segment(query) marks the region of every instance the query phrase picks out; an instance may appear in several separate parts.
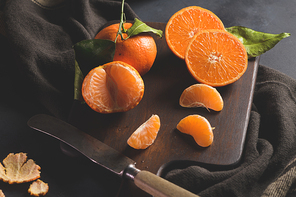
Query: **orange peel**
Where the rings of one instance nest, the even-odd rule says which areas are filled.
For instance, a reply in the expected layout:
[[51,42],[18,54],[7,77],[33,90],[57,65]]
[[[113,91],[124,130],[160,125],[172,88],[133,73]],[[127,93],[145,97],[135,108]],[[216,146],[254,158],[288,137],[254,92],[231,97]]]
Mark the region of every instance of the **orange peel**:
[[48,192],[49,188],[48,184],[43,182],[42,180],[38,179],[32,183],[29,188],[28,191],[31,194],[29,195],[38,196],[43,196]]
[[11,153],[3,160],[3,166],[0,162],[0,179],[10,184],[19,183],[21,183],[33,181],[39,178],[40,178],[40,166],[39,166],[31,159],[27,160],[27,156],[26,153],[19,153],[15,154]]

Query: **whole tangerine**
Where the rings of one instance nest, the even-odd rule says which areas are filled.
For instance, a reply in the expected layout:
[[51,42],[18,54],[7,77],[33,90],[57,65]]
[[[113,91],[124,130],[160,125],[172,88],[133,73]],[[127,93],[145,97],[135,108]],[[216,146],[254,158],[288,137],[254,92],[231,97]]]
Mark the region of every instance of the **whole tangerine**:
[[[147,33],[143,33],[130,37],[126,40],[122,40],[120,34],[117,38],[116,43],[116,47],[113,61],[121,61],[127,63],[135,68],[139,73],[142,76],[148,72],[151,68],[155,60],[157,53],[157,49],[156,44],[152,36]],[[101,30],[95,37],[95,39],[105,39],[115,41],[119,27],[119,22],[106,27]],[[132,25],[132,23],[124,23],[123,26],[125,29],[129,29]],[[125,33],[123,33],[123,39],[127,38],[128,35]]]

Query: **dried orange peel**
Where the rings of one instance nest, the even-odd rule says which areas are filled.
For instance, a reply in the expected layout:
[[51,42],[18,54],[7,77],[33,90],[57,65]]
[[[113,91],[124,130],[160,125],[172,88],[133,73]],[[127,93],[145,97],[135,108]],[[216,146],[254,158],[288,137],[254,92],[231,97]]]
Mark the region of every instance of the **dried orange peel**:
[[5,197],[5,196],[2,190],[0,190],[0,197]]
[[11,153],[3,160],[3,166],[0,162],[0,179],[11,184],[17,183],[21,183],[33,181],[39,178],[40,178],[40,166],[39,166],[31,159],[27,160],[27,155],[24,153],[19,153],[15,154]]
[[[48,192],[49,188],[47,183],[45,183],[39,179],[37,178],[40,178],[40,171],[41,167],[36,164],[32,159],[27,160],[27,155],[28,154],[20,152],[22,153],[13,154],[15,153],[10,153],[3,161],[3,166],[0,162],[0,180],[1,180],[10,184],[19,183],[24,183],[34,181],[30,186],[28,190],[29,193],[34,196],[43,196]],[[5,197],[4,193],[0,189],[0,197]]]
[[45,183],[39,179],[38,179],[32,183],[29,188],[28,191],[31,195],[36,196],[43,196],[48,192],[49,188],[48,184],[46,183]]

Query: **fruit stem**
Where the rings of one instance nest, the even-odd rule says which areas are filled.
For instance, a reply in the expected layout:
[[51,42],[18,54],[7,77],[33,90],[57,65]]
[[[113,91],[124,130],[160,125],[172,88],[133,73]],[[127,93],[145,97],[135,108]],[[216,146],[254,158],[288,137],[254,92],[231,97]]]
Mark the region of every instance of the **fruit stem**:
[[127,31],[125,30],[123,24],[125,23],[126,19],[124,11],[124,0],[122,0],[121,13],[121,17],[119,25],[119,28],[114,42],[116,43],[118,36],[120,35],[122,40],[124,39],[122,33]]

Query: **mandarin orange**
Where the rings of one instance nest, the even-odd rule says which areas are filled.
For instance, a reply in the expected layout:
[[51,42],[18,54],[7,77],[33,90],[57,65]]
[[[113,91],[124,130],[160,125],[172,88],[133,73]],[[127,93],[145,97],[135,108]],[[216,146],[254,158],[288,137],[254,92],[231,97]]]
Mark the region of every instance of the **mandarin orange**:
[[144,83],[139,73],[133,67],[126,63],[119,61],[114,61],[95,68],[90,71],[84,79],[82,86],[82,95],[86,103],[94,110],[101,113],[111,113],[128,111],[138,105],[142,98],[144,93]]
[[[157,53],[157,49],[156,44],[152,36],[147,33],[142,33],[135,36],[129,37],[128,39],[124,40],[121,39],[121,36],[118,36],[116,42],[116,47],[113,61],[121,61],[129,64],[135,68],[142,76],[148,72],[151,68],[155,60]],[[119,22],[106,27],[99,32],[95,37],[95,39],[105,39],[115,41],[119,27]],[[132,23],[124,23],[123,27],[128,30],[132,25]],[[127,34],[123,32],[123,39],[127,38]]]
[[165,31],[165,37],[168,45],[172,52],[177,56],[182,59],[184,59],[186,49],[189,43],[193,36],[202,30],[211,29],[216,29],[225,30],[224,26],[221,20],[212,12],[206,9],[196,6],[191,6],[182,9],[175,13],[169,20],[166,26]]

